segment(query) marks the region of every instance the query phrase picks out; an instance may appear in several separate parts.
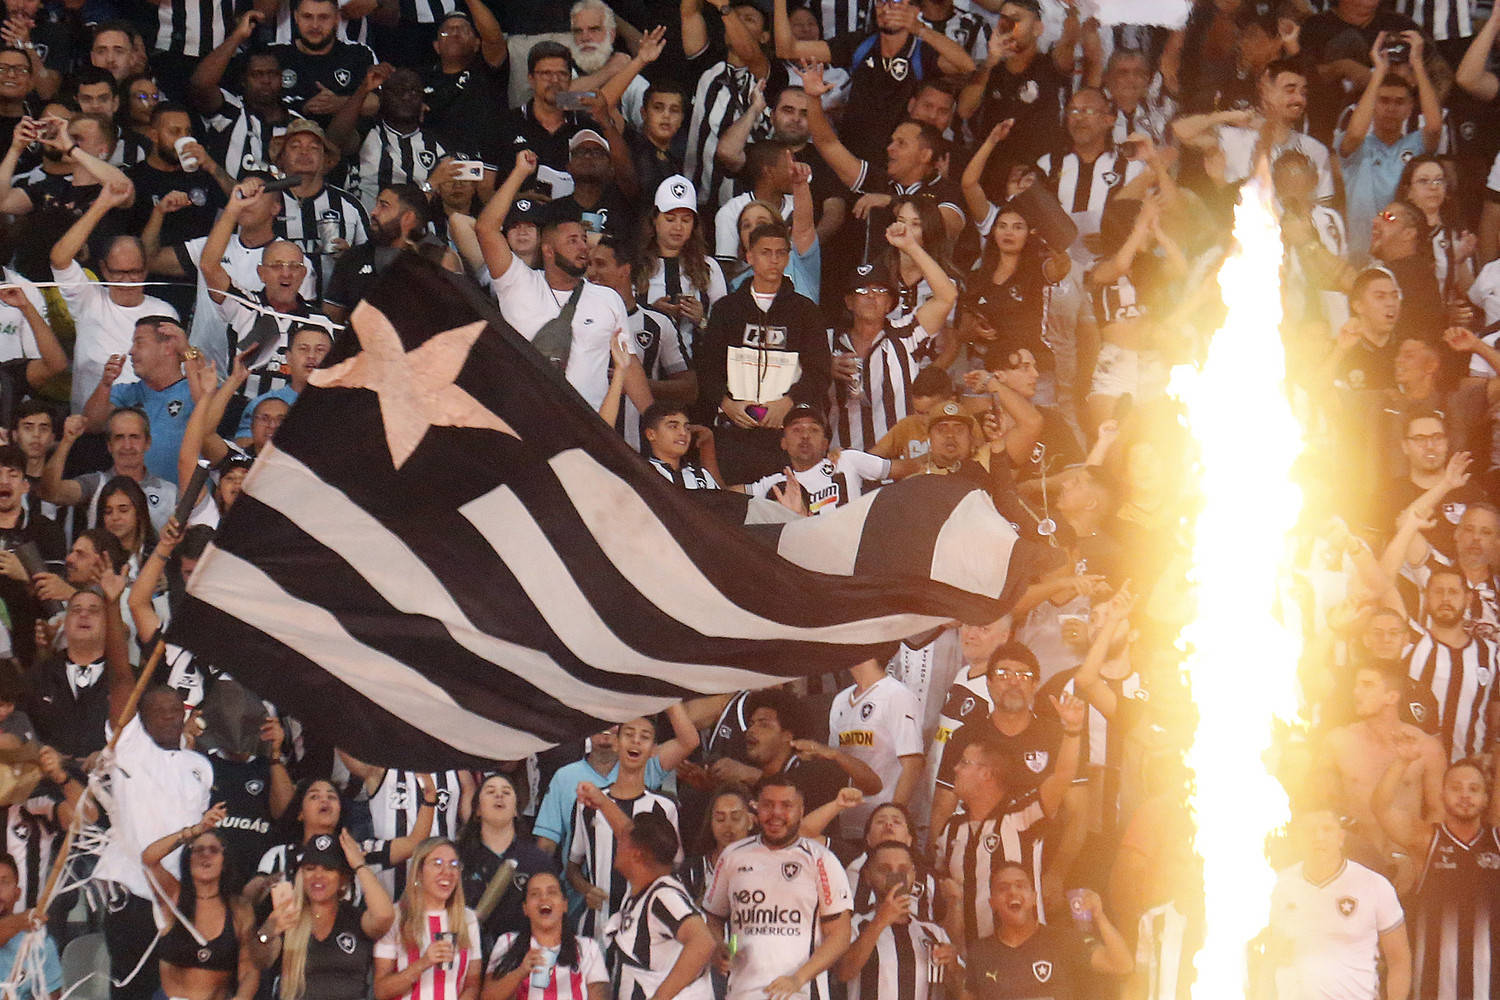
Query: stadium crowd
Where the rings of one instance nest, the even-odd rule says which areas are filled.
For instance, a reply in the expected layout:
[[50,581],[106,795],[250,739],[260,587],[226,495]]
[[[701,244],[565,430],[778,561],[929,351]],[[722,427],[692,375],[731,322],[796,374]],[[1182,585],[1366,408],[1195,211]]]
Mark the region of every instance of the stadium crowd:
[[[81,980],[82,997],[201,1000],[618,1000],[1186,997],[1203,914],[1181,755],[1194,717],[1178,671],[1193,457],[1165,383],[1172,365],[1196,361],[1223,314],[1215,284],[1243,184],[1269,185],[1285,242],[1281,294],[1289,392],[1308,431],[1308,500],[1281,609],[1304,635],[1303,717],[1271,763],[1293,796],[1294,824],[1269,849],[1280,873],[1255,968],[1257,990],[1292,998],[1484,1000],[1500,994],[1500,799],[1490,798],[1500,721],[1500,424],[1500,82],[1493,68],[1500,22],[1475,0],[1195,0],[1184,28],[1114,22],[1106,0],[451,0],[7,0],[0,30],[0,603],[1,971],[37,999]],[[503,315],[660,474],[684,489],[737,489],[817,518],[907,475],[956,475],[974,483],[1051,561],[1005,617],[911,638],[891,657],[777,689],[693,700],[499,769],[422,774],[368,765],[233,680],[234,663],[204,665],[172,643],[138,708],[129,693],[245,476],[372,282],[406,254],[420,255],[489,291]],[[86,830],[67,890],[34,914],[78,811]],[[214,473],[184,525],[171,515],[200,458]]]

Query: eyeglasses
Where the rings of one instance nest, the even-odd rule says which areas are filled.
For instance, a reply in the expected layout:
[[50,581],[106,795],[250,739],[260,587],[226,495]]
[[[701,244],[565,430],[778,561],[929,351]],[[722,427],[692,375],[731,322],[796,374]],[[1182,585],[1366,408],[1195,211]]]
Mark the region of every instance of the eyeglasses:
[[213,856],[223,854],[223,848],[217,843],[194,844],[189,853],[194,856]]
[[154,92],[150,93],[131,94],[131,99],[143,103],[158,103],[161,99],[161,94]]
[[1092,117],[1099,117],[1106,116],[1108,112],[1093,108],[1068,108],[1066,114],[1071,117],[1079,117],[1083,116]]
[[277,271],[286,271],[305,270],[306,264],[301,261],[281,261],[277,262],[264,262],[260,266]]
[[0,63],[0,76],[20,76],[29,75],[31,71],[29,63],[25,64],[8,64]]
[[1002,680],[1006,679],[1019,680],[1023,679],[1030,680],[1034,680],[1035,675],[1029,671],[1001,669],[990,671],[989,677]]
[[855,287],[854,293],[858,295],[891,294],[889,287],[881,285],[866,285]]
[[1429,445],[1441,443],[1447,439],[1446,433],[1438,432],[1438,433],[1419,435],[1407,435],[1406,440],[1418,445]]
[[462,861],[458,859],[445,860],[436,858],[428,858],[426,863],[440,870],[446,866],[455,872],[461,871],[463,867]]

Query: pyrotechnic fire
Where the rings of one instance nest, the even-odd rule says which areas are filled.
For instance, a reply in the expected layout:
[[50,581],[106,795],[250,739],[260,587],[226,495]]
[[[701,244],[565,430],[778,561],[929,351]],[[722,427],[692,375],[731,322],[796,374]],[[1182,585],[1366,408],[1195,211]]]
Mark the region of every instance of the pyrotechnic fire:
[[1301,493],[1289,473],[1302,448],[1301,430],[1284,390],[1285,358],[1278,328],[1282,317],[1278,278],[1284,249],[1266,185],[1247,183],[1235,214],[1236,251],[1223,265],[1219,278],[1227,313],[1201,368],[1177,368],[1171,389],[1187,408],[1188,424],[1200,450],[1201,504],[1195,525],[1191,579],[1197,616],[1182,632],[1187,652],[1185,666],[1199,719],[1187,762],[1195,774],[1191,805],[1196,825],[1195,849],[1203,861],[1205,940],[1197,959],[1193,1000],[1223,1000],[1247,995],[1247,943],[1267,926],[1274,873],[1265,856],[1266,836],[1287,822],[1287,795],[1264,765],[1277,718],[1293,719],[1297,711],[1296,670],[1301,639],[1274,614],[1278,585],[1290,559],[1289,535],[1301,506]]

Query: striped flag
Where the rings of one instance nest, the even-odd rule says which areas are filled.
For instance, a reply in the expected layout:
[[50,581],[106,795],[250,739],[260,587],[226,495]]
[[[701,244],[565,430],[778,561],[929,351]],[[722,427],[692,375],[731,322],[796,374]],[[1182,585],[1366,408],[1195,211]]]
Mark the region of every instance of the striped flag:
[[[741,527],[727,525],[645,464],[504,321],[486,298],[413,255],[404,255],[381,279],[247,478],[244,491],[194,572],[171,638],[301,719],[324,738],[373,763],[424,770],[513,759],[601,728],[601,723],[653,714],[680,698],[768,685],[886,654],[893,642],[953,618],[990,621],[1005,610],[999,591],[980,596],[931,579],[931,573],[835,577],[793,566]],[[808,529],[795,524],[779,529],[789,537]]]

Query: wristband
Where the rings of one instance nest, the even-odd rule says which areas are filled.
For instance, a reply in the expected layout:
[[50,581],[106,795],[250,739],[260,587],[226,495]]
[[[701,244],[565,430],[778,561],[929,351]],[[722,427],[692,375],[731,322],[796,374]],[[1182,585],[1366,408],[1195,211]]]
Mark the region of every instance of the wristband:
[[436,808],[439,800],[435,798],[431,799],[424,798],[421,800],[423,805]]
[[1081,736],[1083,730],[1080,728],[1071,730],[1065,729],[1062,732],[1065,737],[1076,737]]

